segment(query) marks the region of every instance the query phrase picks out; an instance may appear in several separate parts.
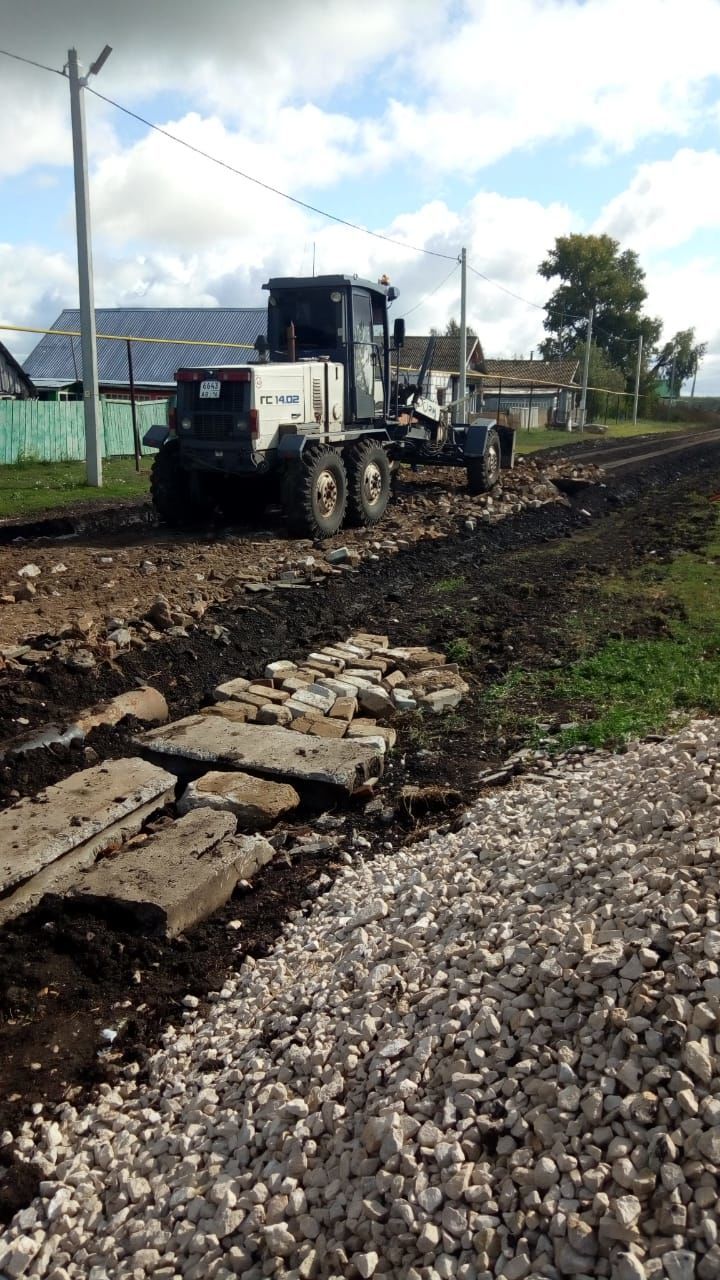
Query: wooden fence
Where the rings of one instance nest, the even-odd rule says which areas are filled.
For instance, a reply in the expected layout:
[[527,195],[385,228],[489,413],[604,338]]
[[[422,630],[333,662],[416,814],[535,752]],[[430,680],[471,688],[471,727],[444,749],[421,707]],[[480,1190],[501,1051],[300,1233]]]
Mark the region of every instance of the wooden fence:
[[[84,405],[79,401],[0,400],[0,464],[11,464],[24,459],[47,461],[81,460],[85,459]],[[134,452],[131,408],[130,403],[101,399],[103,427],[104,456],[131,456]],[[152,423],[167,421],[168,400],[137,403],[138,429],[141,437]],[[144,454],[153,450],[143,449]]]

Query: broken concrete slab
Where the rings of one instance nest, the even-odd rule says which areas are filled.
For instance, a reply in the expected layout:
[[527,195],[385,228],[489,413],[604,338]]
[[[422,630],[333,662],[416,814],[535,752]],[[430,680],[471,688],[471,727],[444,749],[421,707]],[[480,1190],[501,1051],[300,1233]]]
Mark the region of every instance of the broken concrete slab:
[[72,724],[62,727],[52,724],[35,731],[31,737],[13,744],[7,751],[12,755],[22,755],[41,748],[54,745],[66,746],[75,741],[82,742],[90,731],[99,726],[118,724],[127,715],[149,724],[166,722],[169,716],[167,702],[160,691],[150,686],[142,686],[117,696],[108,702],[97,705],[80,714]]
[[240,693],[244,692],[249,688],[251,681],[242,677],[238,677],[224,682],[217,686],[213,691],[213,697],[215,701],[220,702],[227,699],[233,699]]
[[462,698],[462,694],[459,689],[451,688],[444,688],[430,693],[420,698],[420,706],[438,713],[458,705]]
[[301,715],[292,720],[289,728],[294,732],[308,734],[316,723],[324,723],[324,718],[318,715],[315,719],[307,716]]
[[277,660],[266,665],[264,673],[266,678],[274,680],[284,678],[296,669],[296,664],[286,660]]
[[281,817],[297,808],[300,802],[300,797],[295,789],[289,785],[255,777],[241,772],[225,772],[211,771],[196,781],[190,783],[178,802],[178,812],[182,815],[200,807],[206,807],[234,814],[242,831],[257,831],[270,826]]
[[75,725],[84,736],[94,728],[103,725],[113,726],[128,715],[147,723],[165,723],[169,717],[168,705],[162,693],[152,686],[142,686],[137,689],[126,691],[107,702],[84,713],[75,721]]
[[392,696],[394,705],[398,711],[411,711],[417,709],[417,702],[410,689],[405,689],[398,687],[393,688]]
[[302,674],[295,672],[286,677],[282,677],[282,688],[292,693],[311,686],[317,673],[308,673]]
[[386,690],[379,688],[361,688],[358,693],[358,699],[360,707],[373,715],[394,715],[395,708],[391,697]]
[[135,926],[149,933],[173,937],[212,914],[230,898],[239,880],[249,879],[258,868],[270,861],[274,854],[272,846],[262,837],[232,837],[235,821],[232,815],[204,808],[189,813],[139,847],[130,848],[116,858],[103,860],[90,870],[67,896],[95,910],[109,909],[128,915]]
[[337,719],[324,718],[324,719],[313,721],[308,732],[312,735],[330,739],[331,738],[339,739],[344,737],[347,727],[347,722],[343,720]]
[[462,694],[469,693],[469,686],[463,678],[455,672],[448,670],[447,665],[442,667],[425,669],[409,676],[407,680],[407,686],[415,695],[427,694],[447,689],[456,689]]
[[259,709],[256,717],[257,723],[262,724],[286,726],[292,724],[292,713],[283,705],[279,705],[268,703]]
[[147,731],[134,739],[139,748],[180,771],[195,771],[199,763],[220,768],[233,768],[261,776],[304,783],[319,783],[351,793],[369,778],[383,772],[380,755],[376,748],[358,741],[312,738],[281,727],[232,722],[220,716],[194,715],[169,725]]
[[139,831],[143,823],[152,812],[174,798],[176,777],[144,759],[133,757],[96,766],[78,773],[28,799],[24,799],[0,814],[0,892],[6,895],[0,903],[0,922],[34,905],[59,874],[75,874],[78,869],[92,864],[97,855]]
[[347,727],[347,735],[348,739],[362,739],[373,741],[378,738],[383,741],[388,750],[395,746],[397,738],[396,731],[391,727],[364,723],[356,720]]
[[333,706],[335,699],[335,695],[330,691],[326,690],[319,686],[313,685],[307,689],[297,691],[294,695],[292,701],[298,704],[304,705],[319,711],[324,714]]
[[282,705],[287,709],[291,715],[292,720],[296,720],[300,718],[309,719],[321,719],[324,715],[324,711],[298,699],[295,694]]
[[214,706],[204,708],[203,713],[210,716],[218,716],[236,723],[240,723],[257,720],[260,709],[239,702],[233,699],[227,699]]
[[358,706],[356,698],[348,697],[337,697],[328,714],[330,718],[343,720],[349,722],[357,714]]
[[422,646],[414,646],[406,648],[387,649],[383,650],[383,656],[394,661],[399,665],[415,670],[446,665],[446,655],[428,649]]
[[362,647],[383,649],[389,649],[389,637],[385,635],[366,633],[361,631],[353,634],[348,643]]
[[249,686],[247,693],[261,697],[264,705],[268,703],[282,703],[290,696],[290,692],[282,689],[277,689],[271,686],[266,686],[258,683],[254,683]]

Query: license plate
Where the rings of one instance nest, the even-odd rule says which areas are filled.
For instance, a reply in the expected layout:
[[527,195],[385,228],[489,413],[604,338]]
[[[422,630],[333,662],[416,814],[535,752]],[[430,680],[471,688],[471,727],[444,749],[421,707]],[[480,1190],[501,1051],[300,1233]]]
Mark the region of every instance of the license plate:
[[199,398],[216,399],[220,397],[221,389],[221,384],[219,380],[204,380],[200,382]]

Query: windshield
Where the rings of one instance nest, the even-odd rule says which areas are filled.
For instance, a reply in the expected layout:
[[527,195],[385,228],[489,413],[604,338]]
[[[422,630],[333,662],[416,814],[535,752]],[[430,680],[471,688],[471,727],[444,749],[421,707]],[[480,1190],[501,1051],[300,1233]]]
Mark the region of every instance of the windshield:
[[332,355],[344,343],[343,296],[340,291],[329,291],[322,288],[310,288],[272,294],[269,301],[268,324],[268,342],[273,353],[283,353],[288,351],[288,328],[292,322],[295,326],[296,349],[321,354]]

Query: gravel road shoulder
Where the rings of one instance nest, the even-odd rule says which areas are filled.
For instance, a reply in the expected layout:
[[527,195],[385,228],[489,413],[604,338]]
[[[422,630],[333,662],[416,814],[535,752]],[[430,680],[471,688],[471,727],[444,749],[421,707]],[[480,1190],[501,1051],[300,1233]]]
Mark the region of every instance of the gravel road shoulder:
[[704,721],[663,742],[636,746],[621,755],[560,761],[553,771],[479,800],[459,830],[344,870],[325,896],[297,911],[268,957],[246,961],[202,1007],[190,996],[143,1079],[133,1069],[80,1114],[68,1106],[26,1124],[14,1147],[41,1170],[40,1196],[5,1232],[0,1267],[6,1274],[66,1278],[282,1276],[484,1280],[567,1276],[713,1280],[720,1267],[716,1209],[720,1168],[719,1034],[720,1024],[720,922],[716,868],[720,847],[720,722]]

